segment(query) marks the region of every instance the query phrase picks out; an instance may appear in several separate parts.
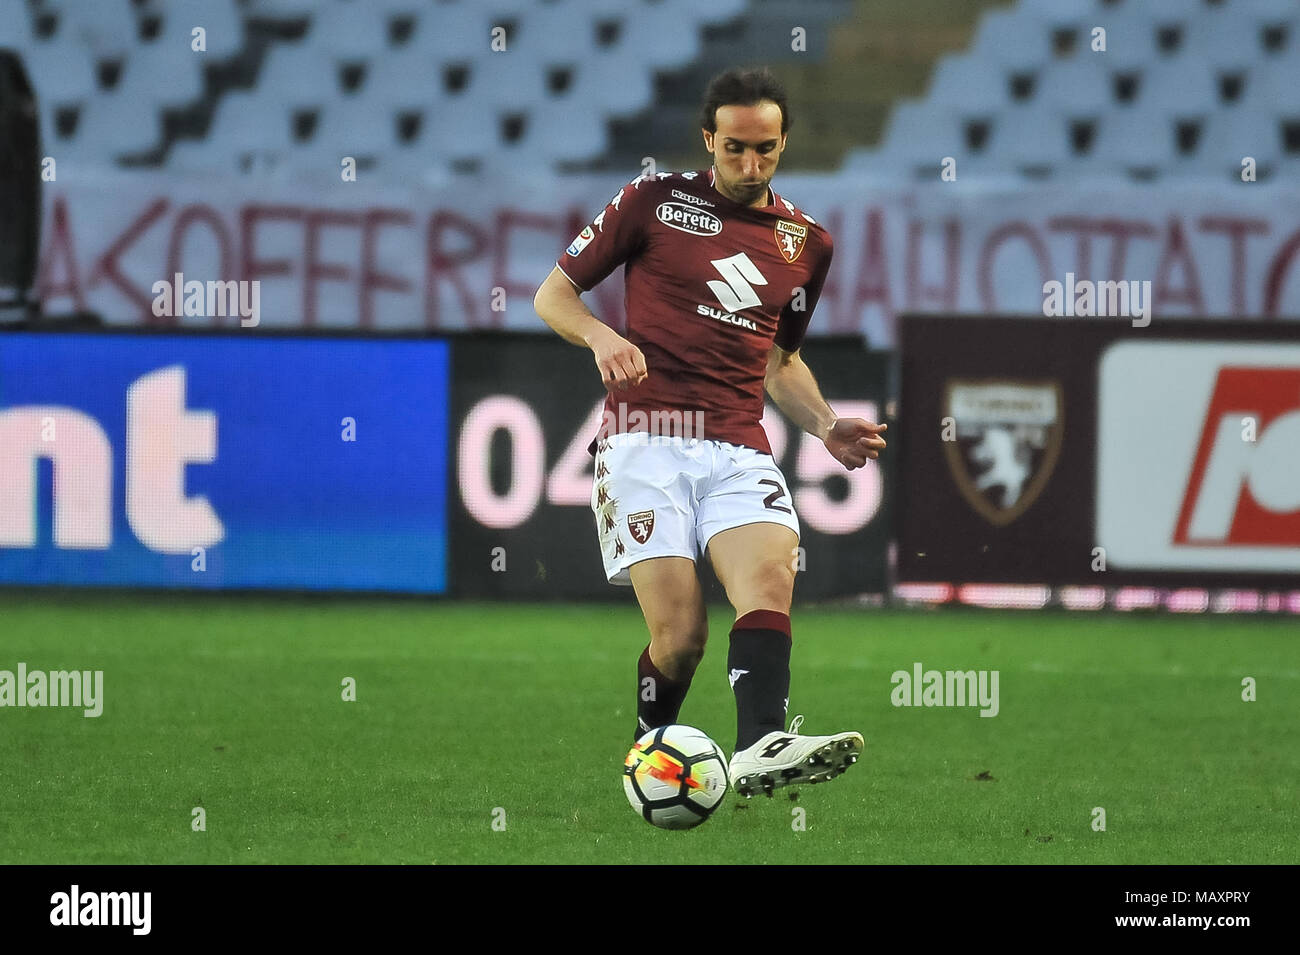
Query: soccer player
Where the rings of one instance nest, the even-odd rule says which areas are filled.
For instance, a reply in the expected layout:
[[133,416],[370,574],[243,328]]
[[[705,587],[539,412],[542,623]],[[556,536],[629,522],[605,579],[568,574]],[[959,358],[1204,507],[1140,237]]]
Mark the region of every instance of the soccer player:
[[[638,662],[637,735],[675,722],[708,638],[706,610],[695,560],[706,554],[735,611],[727,660],[737,707],[737,741],[730,765],[731,786],[745,797],[794,783],[814,783],[833,778],[855,762],[864,745],[860,733],[800,736],[801,716],[784,729],[790,681],[791,605],[799,527],[785,479],[775,463],[762,425],[765,389],[790,420],[823,441],[827,450],[847,471],[862,467],[885,447],[885,424],[835,416],[798,352],[832,260],[832,241],[825,229],[770,187],[791,123],[785,90],[769,72],[731,70],[712,79],[705,96],[701,126],[712,169],[641,176],[624,187],[574,240],[535,294],[534,308],[564,340],[590,348],[609,395],[596,441],[592,502],[608,580],[633,587],[651,637]],[[579,298],[621,265],[625,264],[627,338],[597,319]]]

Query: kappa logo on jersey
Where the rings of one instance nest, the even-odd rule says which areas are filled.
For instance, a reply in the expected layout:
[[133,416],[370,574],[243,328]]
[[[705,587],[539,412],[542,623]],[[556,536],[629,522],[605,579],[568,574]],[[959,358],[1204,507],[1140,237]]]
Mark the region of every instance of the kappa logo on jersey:
[[628,515],[627,522],[629,530],[633,538],[640,544],[645,544],[651,536],[654,528],[654,513],[652,509]]
[[569,256],[578,256],[594,238],[594,233],[591,227],[587,225],[573,241],[566,251]]
[[777,220],[774,232],[778,248],[787,262],[793,264],[802,252],[806,242],[808,231],[807,227],[787,220]]
[[724,226],[719,217],[704,210],[693,208],[678,202],[663,202],[656,208],[656,217],[663,223],[679,231],[698,236],[711,236],[719,234]]
[[978,381],[948,381],[944,414],[955,422],[955,440],[944,440],[945,455],[960,492],[978,513],[995,526],[1006,526],[1025,512],[1045,488],[1060,452],[1063,433],[1063,391],[1059,382],[1031,382],[1012,380],[986,380]]
[[[1300,546],[1300,437],[1300,368],[1221,366],[1202,427],[1200,439],[1175,528],[1174,543],[1188,545]],[[1254,418],[1255,441],[1242,438],[1245,418]]]
[[692,204],[710,207],[714,207],[714,203],[697,196],[692,195],[673,188],[671,191],[671,195],[676,198]]

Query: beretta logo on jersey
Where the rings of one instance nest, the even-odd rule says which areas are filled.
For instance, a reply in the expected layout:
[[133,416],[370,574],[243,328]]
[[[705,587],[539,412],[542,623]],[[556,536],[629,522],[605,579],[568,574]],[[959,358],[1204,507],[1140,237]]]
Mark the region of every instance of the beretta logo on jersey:
[[578,235],[567,249],[567,254],[574,256],[579,255],[588,244],[595,238],[591,226],[587,226]]
[[1025,512],[1045,487],[1060,453],[1063,433],[1063,389],[1057,381],[1037,382],[995,379],[975,381],[951,380],[947,383],[944,414],[952,418],[956,433],[944,435],[945,454],[959,491],[977,512],[995,526],[1006,526]]
[[807,227],[787,220],[778,220],[775,227],[775,236],[778,247],[786,261],[791,264],[799,257],[806,243],[807,233]]
[[701,209],[693,208],[679,202],[663,202],[657,207],[656,214],[659,220],[670,227],[689,234],[704,236],[719,235],[724,225],[719,217]]
[[639,544],[645,544],[649,539],[653,531],[654,523],[654,513],[652,509],[628,515],[627,520],[630,533]]

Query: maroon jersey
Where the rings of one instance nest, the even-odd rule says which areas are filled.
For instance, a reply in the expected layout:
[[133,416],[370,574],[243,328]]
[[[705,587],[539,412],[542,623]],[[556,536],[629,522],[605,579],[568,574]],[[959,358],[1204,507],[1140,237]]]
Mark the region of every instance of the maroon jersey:
[[820,225],[771,189],[772,204],[758,210],[732,201],[713,188],[713,169],[639,177],[621,189],[593,222],[580,233],[556,264],[582,291],[590,290],[624,262],[627,339],[644,353],[648,376],[641,384],[607,396],[601,435],[642,430],[723,441],[772,453],[760,421],[764,407],[764,378],[772,343],[790,352],[799,348],[825,280],[833,252],[832,238]]

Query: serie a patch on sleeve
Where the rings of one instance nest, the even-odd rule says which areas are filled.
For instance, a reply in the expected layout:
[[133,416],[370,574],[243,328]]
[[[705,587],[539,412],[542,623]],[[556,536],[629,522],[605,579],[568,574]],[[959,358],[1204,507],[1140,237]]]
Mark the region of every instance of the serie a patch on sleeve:
[[568,255],[573,256],[578,256],[594,238],[594,233],[591,226],[587,226],[577,236],[566,250]]

